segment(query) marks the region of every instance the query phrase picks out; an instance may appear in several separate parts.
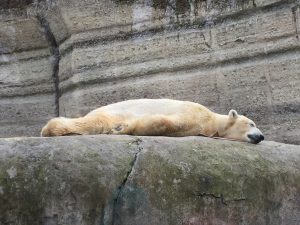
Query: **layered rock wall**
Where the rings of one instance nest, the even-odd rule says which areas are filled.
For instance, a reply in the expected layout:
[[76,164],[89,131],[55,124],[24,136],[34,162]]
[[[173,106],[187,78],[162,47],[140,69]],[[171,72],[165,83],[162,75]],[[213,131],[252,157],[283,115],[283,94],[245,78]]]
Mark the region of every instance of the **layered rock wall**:
[[205,224],[222,225],[300,225],[300,150],[299,146],[268,142],[256,145],[197,137],[173,138],[157,137],[106,136],[90,136],[47,138],[13,138],[0,140],[0,225],[31,225],[40,224],[47,225],[64,224],[81,225],[107,224],[119,225],[201,225]]
[[[81,1],[76,0],[41,2],[25,9],[32,15],[38,14],[54,38],[59,48],[59,68],[51,97],[47,98],[52,103],[44,106],[52,113],[43,117],[45,121],[55,113],[55,107],[61,116],[75,117],[80,116],[99,106],[123,100],[135,98],[172,98],[198,102],[220,113],[227,113],[232,108],[254,119],[264,132],[267,139],[299,144],[300,136],[300,111],[299,38],[299,1],[285,0],[218,1],[170,0],[160,1],[152,0],[119,1],[113,0],[97,1],[93,0]],[[15,116],[3,114],[10,127]],[[24,135],[32,134],[24,131]],[[47,78],[51,77],[47,71]],[[56,106],[50,105],[54,102]]]
[[41,125],[49,118],[56,116],[55,110],[53,74],[54,62],[47,39],[45,34],[45,30],[36,16],[28,15],[25,9],[19,9],[1,10],[0,15],[0,137],[19,136],[38,136]]

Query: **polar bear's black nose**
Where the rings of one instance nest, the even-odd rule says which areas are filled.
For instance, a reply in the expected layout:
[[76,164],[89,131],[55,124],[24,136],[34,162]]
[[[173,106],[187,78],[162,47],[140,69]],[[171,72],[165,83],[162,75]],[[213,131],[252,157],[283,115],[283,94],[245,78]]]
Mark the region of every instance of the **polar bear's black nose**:
[[250,139],[251,143],[252,143],[256,144],[264,140],[264,136],[260,134],[249,134],[248,137]]

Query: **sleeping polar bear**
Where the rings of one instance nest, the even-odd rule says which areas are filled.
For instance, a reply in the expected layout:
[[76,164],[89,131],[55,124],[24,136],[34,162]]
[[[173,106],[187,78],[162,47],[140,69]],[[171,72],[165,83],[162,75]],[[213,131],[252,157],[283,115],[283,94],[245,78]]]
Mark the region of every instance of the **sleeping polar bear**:
[[215,113],[203,106],[192,102],[167,99],[138,99],[120,102],[101,107],[92,111],[83,117],[77,118],[66,118],[62,117],[51,119],[43,128],[40,135],[44,137],[53,136],[76,135],[101,134],[118,134],[129,135],[152,136],[196,136],[198,135],[244,141],[256,144],[265,139],[262,133],[256,126],[254,122],[246,117],[238,114],[235,110],[230,110],[229,115],[223,115]]

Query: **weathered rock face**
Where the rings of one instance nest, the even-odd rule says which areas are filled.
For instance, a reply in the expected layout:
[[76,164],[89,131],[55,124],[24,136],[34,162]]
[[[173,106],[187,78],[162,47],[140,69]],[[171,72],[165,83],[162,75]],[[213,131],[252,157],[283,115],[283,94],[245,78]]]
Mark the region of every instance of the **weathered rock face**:
[[54,86],[52,77],[53,71],[53,62],[49,45],[39,20],[34,16],[27,15],[25,10],[13,9],[8,11],[0,10],[0,137],[15,136],[37,136],[41,127],[47,120],[55,116],[55,109]]
[[17,138],[0,140],[0,224],[16,224],[29,225],[41,224],[52,225],[56,224],[89,225],[95,224],[150,225],[156,224],[165,225],[200,225],[204,224],[225,225],[249,224],[296,225],[300,224],[300,146],[287,145],[274,142],[264,142],[258,145],[217,140],[199,137],[177,138],[154,137],[104,136],[81,136],[79,137],[44,138]]
[[[133,98],[172,98],[198,102],[220,113],[226,113],[233,108],[253,119],[262,129],[267,139],[299,144],[300,136],[300,113],[299,34],[299,0],[251,0],[247,1],[237,0],[200,1],[196,0],[135,0],[125,1],[119,0],[87,1],[73,0],[52,0],[34,4],[26,9],[34,24],[36,13],[48,32],[28,42],[28,46],[42,42],[42,46],[50,45],[50,51],[42,63],[40,56],[27,61],[23,68],[8,60],[2,68],[14,74],[17,67],[23,72],[28,71],[28,75],[16,75],[20,82],[33,76],[38,84],[30,87],[26,99],[30,99],[38,87],[51,93],[28,101],[37,103],[42,107],[33,112],[38,112],[34,123],[41,128],[41,122],[58,113],[62,116],[76,117],[102,105]],[[15,115],[19,110],[13,98],[4,96],[5,101],[11,102],[1,114],[6,125],[0,136],[14,136],[14,134],[37,135],[39,130],[15,132],[21,127],[15,125],[15,121],[31,114],[26,110],[19,115]],[[53,68],[48,59],[50,54],[59,61],[59,72]],[[36,72],[35,63],[45,65],[42,71]],[[22,92],[26,89],[11,85],[17,92]],[[49,35],[55,39],[55,43],[44,40]],[[39,27],[31,25],[31,29],[41,34]],[[59,56],[52,52],[59,47]],[[4,33],[8,32],[5,23],[0,29],[6,29]],[[6,134],[7,127],[11,128],[11,134]],[[42,77],[47,77],[49,81],[41,81]],[[12,113],[7,113],[8,108],[12,108]],[[50,82],[51,74],[56,78]],[[10,53],[17,56],[22,53]],[[51,113],[45,115],[44,110]],[[27,58],[31,55],[26,51]]]

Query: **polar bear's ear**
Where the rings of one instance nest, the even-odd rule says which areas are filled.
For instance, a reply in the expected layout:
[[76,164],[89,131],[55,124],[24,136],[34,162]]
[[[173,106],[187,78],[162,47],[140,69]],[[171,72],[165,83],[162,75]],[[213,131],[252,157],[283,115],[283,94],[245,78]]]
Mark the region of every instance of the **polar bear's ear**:
[[235,120],[236,118],[237,120],[238,115],[237,111],[232,109],[230,110],[228,116],[229,114],[229,119]]

